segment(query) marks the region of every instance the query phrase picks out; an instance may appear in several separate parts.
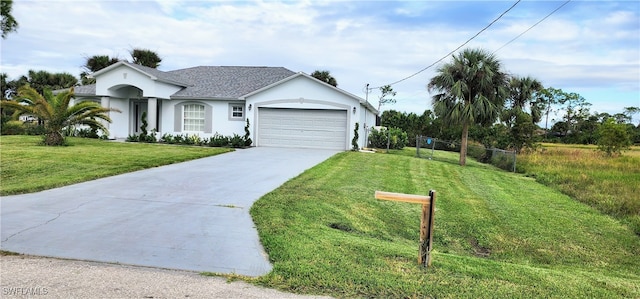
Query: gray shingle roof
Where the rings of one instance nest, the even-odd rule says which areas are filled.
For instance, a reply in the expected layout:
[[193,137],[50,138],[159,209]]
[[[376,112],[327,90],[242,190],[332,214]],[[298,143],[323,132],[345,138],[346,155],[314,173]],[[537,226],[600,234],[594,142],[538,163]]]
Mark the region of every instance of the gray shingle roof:
[[123,61],[126,64],[141,71],[146,73],[155,77],[160,81],[177,85],[182,86],[187,86],[191,85],[188,80],[184,78],[179,74],[157,70],[157,69]]
[[191,85],[182,90],[177,92],[170,97],[172,98],[199,98],[203,99],[212,98],[238,98],[249,93],[282,80],[295,74],[295,72],[282,67],[258,67],[236,66],[200,66],[191,68],[177,70],[166,72],[171,75],[176,75],[191,83]]
[[[182,99],[235,99],[280,81],[295,74],[295,72],[282,67],[262,67],[240,66],[201,66],[171,71],[163,71],[127,62],[122,63],[141,71],[156,78],[160,81],[184,87],[184,88],[172,95],[171,98]],[[78,86],[74,89],[77,96],[88,96],[95,95],[96,91],[96,84],[90,85]]]
[[83,85],[75,86],[74,89],[74,95],[79,96],[94,96],[96,93],[96,86],[95,84],[92,84],[88,85]]

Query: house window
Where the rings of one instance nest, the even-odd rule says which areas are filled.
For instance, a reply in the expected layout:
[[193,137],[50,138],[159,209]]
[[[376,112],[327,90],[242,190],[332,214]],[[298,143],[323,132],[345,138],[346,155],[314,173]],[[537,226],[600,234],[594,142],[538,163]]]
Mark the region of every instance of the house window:
[[194,104],[188,104],[184,105],[183,112],[183,131],[196,131],[200,132],[205,130],[205,109],[204,105]]
[[230,104],[229,107],[229,120],[244,120],[244,105],[240,104]]

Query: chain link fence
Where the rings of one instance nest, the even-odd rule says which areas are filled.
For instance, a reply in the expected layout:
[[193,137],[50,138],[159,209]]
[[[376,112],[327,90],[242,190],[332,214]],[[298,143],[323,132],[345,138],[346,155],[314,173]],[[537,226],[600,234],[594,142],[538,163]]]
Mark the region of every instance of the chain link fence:
[[[471,157],[480,162],[490,164],[505,170],[516,172],[516,160],[517,154],[515,151],[511,151],[493,148],[485,148],[484,146],[476,144],[468,144],[467,149],[467,157]],[[437,155],[437,151],[447,151],[460,153],[461,144],[457,142],[442,140],[435,138],[423,136],[416,136],[416,155],[421,158],[441,160],[445,159],[441,156]]]

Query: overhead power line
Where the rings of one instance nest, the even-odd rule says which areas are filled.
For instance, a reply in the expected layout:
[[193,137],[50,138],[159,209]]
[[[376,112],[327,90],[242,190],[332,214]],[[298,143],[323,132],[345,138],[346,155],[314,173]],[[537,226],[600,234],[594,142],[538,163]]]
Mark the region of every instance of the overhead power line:
[[543,18],[524,31],[514,38],[509,41],[493,52],[494,54],[511,43],[525,34],[533,28],[545,20],[553,14],[559,10],[567,4],[573,0],[568,0],[548,14]]
[[[411,78],[423,72],[432,67],[446,58],[467,44],[495,23],[501,18],[518,4],[522,0],[518,0],[510,7],[506,10],[490,23],[473,36],[466,41],[462,44],[444,56],[433,63],[411,75],[396,81],[387,85],[391,86]],[[378,89],[383,86],[379,86],[377,87],[369,88],[368,90]]]

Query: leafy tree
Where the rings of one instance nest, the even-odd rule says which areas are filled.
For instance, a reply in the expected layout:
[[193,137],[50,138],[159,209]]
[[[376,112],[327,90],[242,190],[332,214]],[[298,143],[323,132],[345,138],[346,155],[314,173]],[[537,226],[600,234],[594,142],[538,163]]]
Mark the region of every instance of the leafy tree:
[[323,82],[333,86],[337,87],[338,84],[336,80],[333,76],[331,76],[330,72],[326,70],[316,70],[310,75],[313,77]]
[[162,59],[157,53],[151,50],[139,48],[134,48],[130,53],[133,63],[145,66],[152,68],[156,68],[160,66]]
[[91,74],[109,66],[118,62],[120,60],[114,57],[110,57],[107,55],[94,55],[86,58],[86,62],[83,66],[84,71],[80,74],[82,85],[95,84],[95,78],[89,78],[88,76]]
[[578,122],[583,119],[587,118],[589,114],[589,109],[588,107],[592,105],[587,102],[583,97],[576,93],[569,93],[563,92],[558,94],[559,98],[558,102],[561,106],[561,109],[564,110],[565,114],[563,118],[567,124],[567,131],[564,132],[565,137],[570,132],[576,132]]
[[11,14],[12,7],[13,1],[11,0],[0,0],[0,17],[1,15],[0,27],[2,31],[1,35],[2,39],[6,39],[8,33],[12,32],[16,32],[18,27],[18,23],[15,19]]
[[465,49],[464,51],[453,57],[453,61],[438,68],[436,76],[431,79],[427,86],[430,92],[434,90],[438,93],[433,96],[433,105],[436,115],[444,120],[447,125],[460,125],[462,129],[460,157],[460,165],[464,166],[466,161],[469,127],[474,124],[487,126],[493,123],[498,117],[508,92],[507,85],[508,76],[502,70],[500,61],[492,54],[483,50],[475,49]]
[[607,119],[600,127],[598,131],[599,138],[597,144],[598,142],[598,148],[609,156],[616,154],[620,154],[623,149],[628,149],[631,144],[631,140],[629,135],[625,124],[619,124],[612,118]]
[[2,108],[10,108],[15,110],[20,114],[33,115],[44,121],[45,132],[44,141],[44,145],[56,146],[64,144],[63,129],[77,125],[86,125],[91,127],[100,129],[103,133],[108,134],[108,131],[101,121],[111,122],[108,112],[112,111],[121,112],[117,109],[100,107],[100,104],[92,101],[83,101],[70,105],[74,95],[72,88],[55,95],[47,89],[41,94],[30,86],[26,85],[19,88],[16,100],[4,100],[0,102]]

